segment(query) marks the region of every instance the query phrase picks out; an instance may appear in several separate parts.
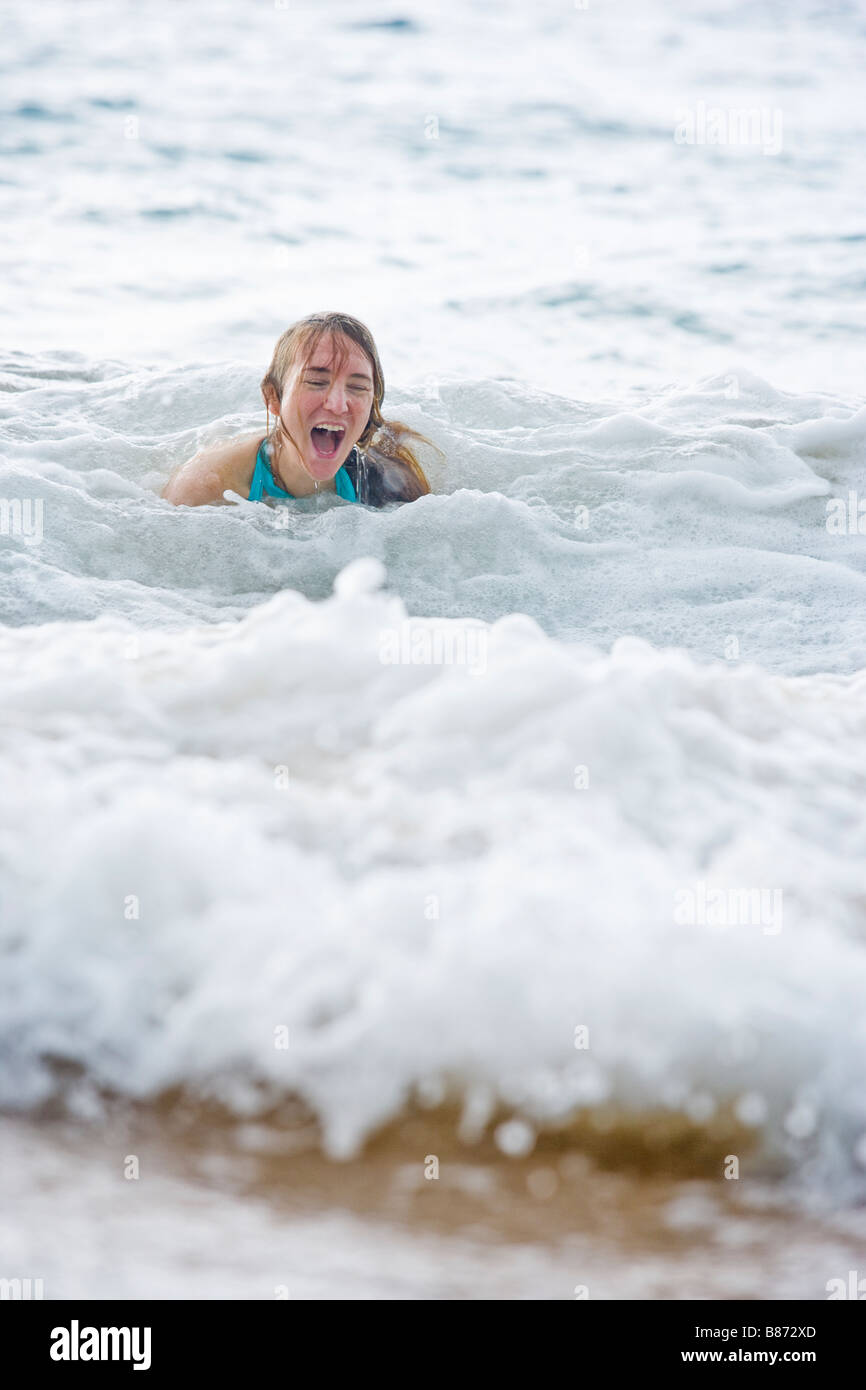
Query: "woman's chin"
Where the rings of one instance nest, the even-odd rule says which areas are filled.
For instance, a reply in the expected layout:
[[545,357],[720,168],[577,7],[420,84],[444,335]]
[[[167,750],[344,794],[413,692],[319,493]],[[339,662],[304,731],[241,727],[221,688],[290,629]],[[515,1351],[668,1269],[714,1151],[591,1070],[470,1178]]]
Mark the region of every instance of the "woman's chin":
[[309,474],[318,482],[327,481],[334,477],[351,451],[341,447],[332,457],[319,456],[313,449],[304,459],[305,466]]

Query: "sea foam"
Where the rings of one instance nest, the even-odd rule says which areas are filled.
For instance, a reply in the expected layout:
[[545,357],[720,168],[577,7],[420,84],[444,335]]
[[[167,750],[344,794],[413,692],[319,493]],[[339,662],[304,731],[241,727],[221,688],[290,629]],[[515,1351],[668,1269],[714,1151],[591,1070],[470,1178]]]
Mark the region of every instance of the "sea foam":
[[[3,1105],[24,1109],[94,1086],[145,1100],[175,1088],[249,1115],[297,1094],[319,1115],[329,1152],[348,1156],[379,1124],[399,1116],[419,1086],[471,1104],[475,1126],[505,1109],[543,1127],[601,1106],[637,1116],[660,1108],[702,1124],[729,1110],[757,1131],[764,1151],[825,1183],[859,1185],[857,1157],[866,1131],[863,896],[866,675],[787,678],[750,664],[709,663],[626,636],[608,651],[552,639],[527,615],[478,624],[484,665],[461,662],[460,620],[413,619],[371,559],[341,574],[338,594],[322,602],[283,592],[233,622],[149,632],[116,618],[3,632],[3,801]],[[384,641],[408,624],[414,637],[405,661],[383,661]],[[748,907],[753,890],[782,895],[778,922]],[[709,895],[738,910],[707,912]]]

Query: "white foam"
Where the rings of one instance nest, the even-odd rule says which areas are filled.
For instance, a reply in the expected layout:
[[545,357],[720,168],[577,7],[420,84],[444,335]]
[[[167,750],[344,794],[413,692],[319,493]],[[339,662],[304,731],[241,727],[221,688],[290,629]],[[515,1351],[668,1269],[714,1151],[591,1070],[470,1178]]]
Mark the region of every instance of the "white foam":
[[[866,1112],[860,1080],[866,1060],[862,1007],[866,976],[862,923],[866,676],[786,679],[752,666],[697,665],[686,655],[625,638],[610,653],[554,642],[520,616],[487,625],[484,671],[450,664],[382,664],[381,633],[409,620],[400,599],[376,590],[382,574],[371,562],[324,604],[280,594],[239,622],[158,634],[112,620],[4,632],[2,708],[6,784],[16,788],[2,815],[5,891],[2,1103],[28,1108],[62,1085],[44,1058],[78,1061],[90,1081],[145,1098],[177,1085],[246,1114],[296,1092],[320,1114],[331,1152],[345,1154],[405,1105],[415,1084],[439,1080],[466,1100],[482,1127],[499,1102],[536,1125],[602,1102],[637,1111],[668,1104],[702,1124],[729,1103],[760,1128],[766,1148],[827,1182],[854,1183]],[[675,898],[707,888],[781,890],[784,916],[725,924],[675,921]],[[421,628],[454,636],[458,623],[430,619]],[[589,1046],[575,1046],[576,1027],[588,1028]]]

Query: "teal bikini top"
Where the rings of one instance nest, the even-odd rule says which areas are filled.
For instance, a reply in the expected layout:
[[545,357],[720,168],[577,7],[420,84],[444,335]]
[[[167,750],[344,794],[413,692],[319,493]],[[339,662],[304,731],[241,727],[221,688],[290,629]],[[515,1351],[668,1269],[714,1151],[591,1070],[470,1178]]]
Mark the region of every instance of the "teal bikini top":
[[[268,459],[265,447],[266,442],[263,438],[258,450],[249,493],[249,501],[261,501],[265,496],[294,500],[293,495],[285,491],[276,484]],[[344,464],[335,475],[336,494],[350,502],[358,502],[355,488]]]

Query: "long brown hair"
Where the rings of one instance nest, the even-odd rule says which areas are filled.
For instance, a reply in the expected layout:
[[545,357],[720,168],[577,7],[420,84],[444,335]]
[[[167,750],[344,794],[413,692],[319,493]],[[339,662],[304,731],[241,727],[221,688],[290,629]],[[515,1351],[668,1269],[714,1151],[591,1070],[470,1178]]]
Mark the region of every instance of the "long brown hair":
[[339,370],[343,366],[347,355],[345,344],[340,342],[341,337],[352,341],[363,350],[369,361],[373,372],[373,403],[367,423],[358,441],[358,447],[400,462],[410,471],[419,496],[430,492],[429,483],[410,443],[416,441],[435,449],[431,442],[408,426],[396,421],[386,421],[380,412],[385,390],[384,376],[373,337],[366,325],[349,315],[336,312],[318,312],[297,321],[282,334],[276,343],[270,365],[261,383],[263,397],[267,386],[271,386],[280,401],[285,377],[298,359],[305,368],[323,337],[332,336]]

